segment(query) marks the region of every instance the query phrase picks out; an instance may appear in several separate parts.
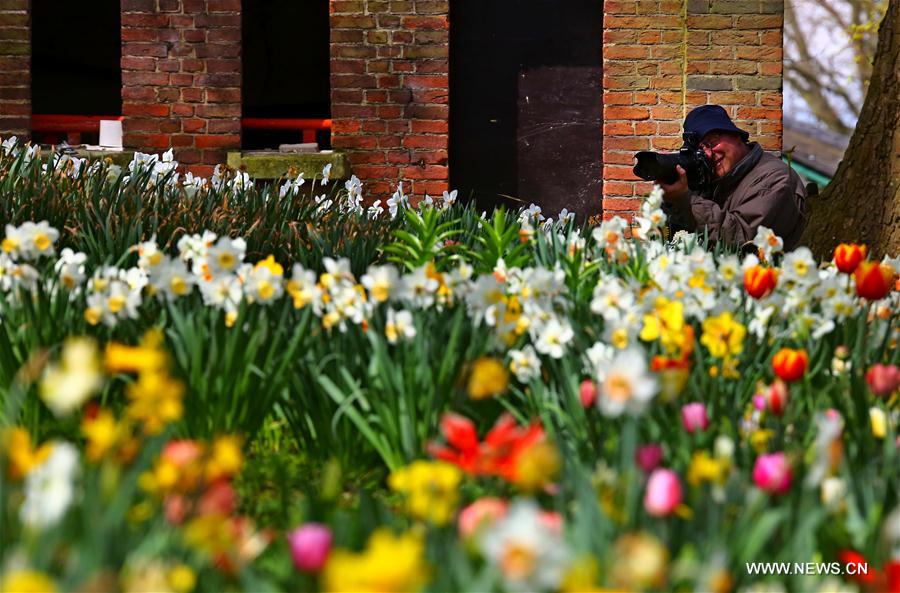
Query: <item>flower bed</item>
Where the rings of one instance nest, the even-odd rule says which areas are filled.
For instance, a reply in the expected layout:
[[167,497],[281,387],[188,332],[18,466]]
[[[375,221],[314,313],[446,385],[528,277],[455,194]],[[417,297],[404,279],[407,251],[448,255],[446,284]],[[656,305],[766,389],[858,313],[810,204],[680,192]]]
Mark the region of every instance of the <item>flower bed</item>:
[[[220,168],[210,181],[179,176],[172,158],[140,155],[127,169],[40,154],[7,141],[0,157],[0,211],[7,222],[0,255],[0,387],[3,398],[2,579],[5,588],[165,590],[466,590],[748,590],[762,586],[801,590],[900,590],[900,460],[898,456],[898,259],[871,260],[860,246],[843,246],[819,266],[804,247],[783,255],[779,238],[760,228],[753,255],[704,250],[694,235],[663,243],[659,192],[649,195],[633,228],[617,217],[589,229],[565,214],[545,221],[538,207],[486,216],[455,203],[455,192],[411,205],[401,186],[387,203],[364,204],[358,179],[336,188],[326,172],[312,180],[294,176],[260,188],[240,172]],[[791,563],[780,575],[754,574],[748,563]]]

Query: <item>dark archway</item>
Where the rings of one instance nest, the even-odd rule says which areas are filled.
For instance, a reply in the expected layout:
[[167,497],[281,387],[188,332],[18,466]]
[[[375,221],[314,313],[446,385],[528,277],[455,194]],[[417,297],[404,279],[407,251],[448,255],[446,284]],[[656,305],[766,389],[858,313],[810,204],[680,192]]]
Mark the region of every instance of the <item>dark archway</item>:
[[[37,115],[70,115],[119,116],[122,111],[120,59],[121,55],[120,0],[96,0],[87,5],[76,2],[59,2],[55,0],[31,0],[32,15],[32,112]],[[81,141],[97,143],[97,134],[85,133]]]
[[564,207],[584,215],[600,212],[602,184],[602,50],[603,16],[602,3],[595,0],[478,0],[456,0],[451,3],[450,26],[450,163],[451,185],[460,190],[460,196],[474,197],[483,208],[499,203],[539,203],[551,217]]
[[[245,118],[305,118],[330,119],[330,93],[329,0],[244,0],[242,4],[242,113]],[[279,144],[302,142],[300,132],[296,130],[280,130],[244,129],[242,141],[243,148],[277,148]],[[330,137],[323,131],[316,136],[321,148],[330,146]]]

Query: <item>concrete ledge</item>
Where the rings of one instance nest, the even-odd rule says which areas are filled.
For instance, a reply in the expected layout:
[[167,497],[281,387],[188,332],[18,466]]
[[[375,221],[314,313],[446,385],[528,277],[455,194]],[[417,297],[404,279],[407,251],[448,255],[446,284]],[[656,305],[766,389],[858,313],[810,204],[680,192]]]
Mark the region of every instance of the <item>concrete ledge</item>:
[[345,154],[340,152],[290,153],[282,153],[275,151],[236,151],[227,153],[227,164],[236,169],[243,168],[253,179],[276,179],[287,173],[292,166],[296,174],[303,173],[308,180],[317,175],[321,176],[322,168],[328,164],[332,164],[331,179],[342,179],[350,177],[350,164]]
[[92,161],[102,161],[108,158],[114,164],[121,166],[123,168],[127,168],[128,164],[133,160],[135,152],[131,150],[115,151],[88,150],[84,149],[76,149],[73,156],[80,158],[86,158]]

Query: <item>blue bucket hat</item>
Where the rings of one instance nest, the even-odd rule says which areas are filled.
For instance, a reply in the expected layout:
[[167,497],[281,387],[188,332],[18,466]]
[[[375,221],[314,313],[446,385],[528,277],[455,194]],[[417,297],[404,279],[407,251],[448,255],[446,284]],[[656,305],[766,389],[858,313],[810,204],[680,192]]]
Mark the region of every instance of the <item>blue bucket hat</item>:
[[692,110],[687,116],[684,122],[684,131],[685,135],[689,135],[696,134],[698,139],[702,138],[708,133],[712,131],[722,131],[735,133],[740,135],[743,141],[747,141],[749,137],[749,133],[737,127],[732,121],[723,107],[716,105],[703,105]]

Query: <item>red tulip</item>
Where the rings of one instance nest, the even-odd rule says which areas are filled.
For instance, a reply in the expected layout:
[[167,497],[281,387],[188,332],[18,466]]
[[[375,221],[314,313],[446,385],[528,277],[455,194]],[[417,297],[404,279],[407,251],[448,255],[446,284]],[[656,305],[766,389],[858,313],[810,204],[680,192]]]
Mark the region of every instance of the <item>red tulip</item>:
[[756,265],[746,269],[744,276],[744,285],[746,290],[750,296],[756,299],[762,299],[773,291],[777,283],[777,271],[773,268]]
[[597,391],[596,383],[590,379],[586,379],[581,382],[579,396],[582,406],[586,409],[590,408],[594,403],[596,399]]
[[842,243],[835,248],[833,258],[834,263],[840,272],[850,274],[854,272],[858,266],[866,258],[867,249],[865,245],[850,244]]
[[893,270],[890,266],[869,261],[864,261],[859,264],[854,273],[854,277],[856,282],[856,291],[859,296],[871,300],[879,300],[883,298],[891,291],[894,281],[894,274]]
[[893,365],[886,365],[878,363],[870,368],[866,374],[866,380],[872,391],[875,395],[884,397],[894,392],[900,385],[900,367]]
[[808,364],[808,356],[805,350],[800,349],[783,348],[772,357],[772,366],[775,373],[779,378],[788,383],[797,381],[802,378],[806,371]]
[[[849,578],[861,584],[870,584],[874,583],[877,577],[875,567],[870,564],[862,554],[853,550],[845,549],[838,553],[838,557],[844,568],[847,572]],[[853,569],[847,570],[848,565],[854,565]],[[864,565],[868,569],[864,572],[861,570]],[[851,575],[850,570],[854,571]]]
[[766,409],[776,416],[782,416],[787,406],[788,398],[788,387],[786,383],[780,379],[776,379],[771,385],[765,386],[759,393],[762,397]]

